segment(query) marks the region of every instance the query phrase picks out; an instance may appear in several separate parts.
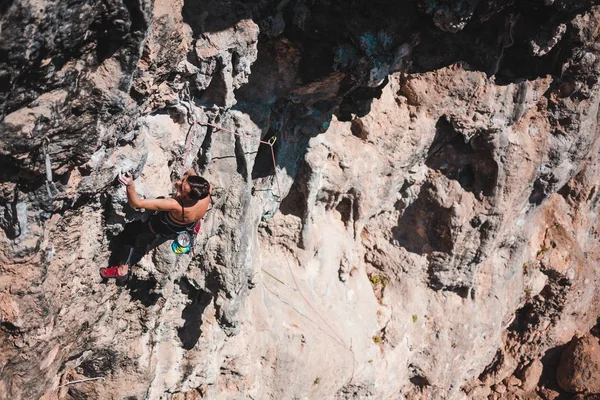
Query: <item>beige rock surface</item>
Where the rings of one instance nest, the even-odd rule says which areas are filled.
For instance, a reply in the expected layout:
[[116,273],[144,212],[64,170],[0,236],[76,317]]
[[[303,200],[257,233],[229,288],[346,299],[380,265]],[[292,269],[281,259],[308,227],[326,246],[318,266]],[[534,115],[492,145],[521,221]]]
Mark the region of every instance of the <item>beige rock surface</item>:
[[[0,66],[0,399],[465,399],[560,398],[565,390],[594,393],[596,338],[587,334],[599,319],[599,158],[600,48],[597,40],[600,8],[584,0],[505,4],[464,0],[455,9],[448,1],[388,3],[366,9],[362,1],[330,2],[119,1],[62,3],[29,0],[0,6],[0,54],[11,54]],[[126,205],[125,191],[114,183],[118,172],[132,170],[140,196],[170,196],[173,179],[192,166],[214,185],[213,202],[191,254],[174,255],[169,240],[152,248],[133,268],[133,277],[124,285],[102,282],[97,269],[108,264],[111,242],[127,223],[149,216]],[[561,362],[559,349],[575,335],[585,337],[569,346]]]

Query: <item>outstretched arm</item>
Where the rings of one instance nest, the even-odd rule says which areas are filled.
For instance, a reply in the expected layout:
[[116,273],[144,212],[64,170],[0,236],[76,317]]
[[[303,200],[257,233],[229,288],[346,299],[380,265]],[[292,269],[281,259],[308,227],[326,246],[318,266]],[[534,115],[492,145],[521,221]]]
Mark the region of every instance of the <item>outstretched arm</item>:
[[140,199],[135,190],[135,186],[133,184],[127,187],[127,191],[128,203],[134,208],[143,208],[147,210],[166,211],[172,211],[179,210],[180,207],[176,200],[172,198],[164,199],[160,199],[156,198],[152,199]]
[[179,205],[176,200],[172,198],[166,199],[141,199],[137,194],[133,178],[127,175],[119,177],[121,183],[126,186],[126,191],[129,205],[134,208],[143,208],[147,210],[166,211],[174,211],[179,209]]

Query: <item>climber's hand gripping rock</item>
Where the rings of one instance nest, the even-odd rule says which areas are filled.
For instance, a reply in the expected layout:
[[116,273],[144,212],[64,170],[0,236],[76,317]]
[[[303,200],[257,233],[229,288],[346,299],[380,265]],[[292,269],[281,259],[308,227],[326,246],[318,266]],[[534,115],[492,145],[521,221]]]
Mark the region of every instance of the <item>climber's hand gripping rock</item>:
[[133,178],[129,172],[125,172],[127,173],[119,173],[119,177],[118,178],[120,183],[125,186],[129,186],[134,182]]

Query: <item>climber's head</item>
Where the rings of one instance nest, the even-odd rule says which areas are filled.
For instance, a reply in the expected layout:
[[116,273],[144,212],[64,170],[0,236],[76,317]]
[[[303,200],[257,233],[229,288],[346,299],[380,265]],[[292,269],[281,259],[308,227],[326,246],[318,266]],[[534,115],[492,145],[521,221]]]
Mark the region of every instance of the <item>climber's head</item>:
[[193,176],[188,176],[176,182],[175,185],[177,190],[177,194],[181,197],[193,200],[200,200],[205,198],[209,195],[210,191],[210,186],[209,182],[205,179],[199,176],[191,175]]

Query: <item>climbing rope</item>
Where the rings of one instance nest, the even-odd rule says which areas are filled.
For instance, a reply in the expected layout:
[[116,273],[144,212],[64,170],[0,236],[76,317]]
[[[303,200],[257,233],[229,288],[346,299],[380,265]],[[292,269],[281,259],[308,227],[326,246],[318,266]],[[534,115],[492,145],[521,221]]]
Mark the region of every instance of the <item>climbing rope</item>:
[[[350,382],[353,382],[356,363],[356,357],[354,352],[352,342],[349,347],[337,332],[318,311],[308,299],[304,295],[300,289],[288,257],[284,257],[293,280],[294,285],[297,291],[305,302],[334,335],[329,337],[351,353],[353,358],[352,371]],[[276,159],[273,147],[276,141],[276,137],[272,136],[268,141],[254,138],[250,136],[241,134],[212,123],[195,120],[190,128],[190,134],[198,123],[199,124],[212,127],[218,131],[224,132],[252,141],[267,145],[270,147],[274,171],[275,180],[277,185],[278,197],[278,202],[282,202],[282,193],[277,171]],[[187,159],[189,147],[186,143],[186,151],[184,157],[184,171],[187,164]],[[275,222],[274,225],[275,234],[279,237],[279,231]],[[285,118],[286,107],[283,118]],[[189,141],[191,144],[191,137]],[[189,134],[189,136],[195,136]]]
[[105,381],[106,379],[103,377],[94,377],[92,378],[88,378],[71,381],[68,382],[58,386],[57,389],[73,384],[84,382],[99,380]]
[[273,162],[276,180],[279,196],[279,201],[281,201],[281,190],[279,180],[276,171],[276,167],[275,156],[273,147],[277,139],[274,135],[267,141],[255,138],[232,131],[221,126],[208,122],[204,122],[199,120],[195,120],[190,127],[186,140],[186,146],[183,158],[181,177],[188,170],[188,163],[187,161],[191,147],[191,142],[195,136],[194,133],[195,126],[199,124],[212,127],[218,132],[221,131],[226,132],[239,137],[269,146]]

